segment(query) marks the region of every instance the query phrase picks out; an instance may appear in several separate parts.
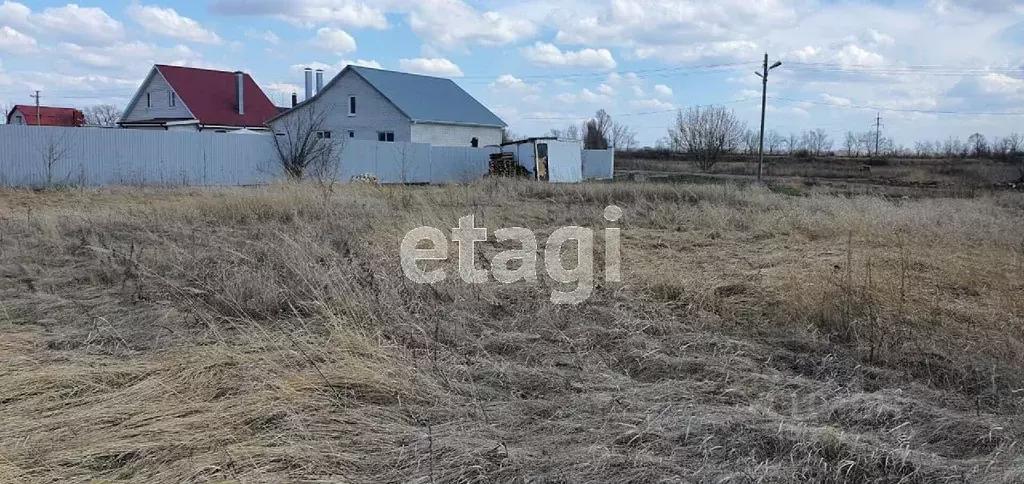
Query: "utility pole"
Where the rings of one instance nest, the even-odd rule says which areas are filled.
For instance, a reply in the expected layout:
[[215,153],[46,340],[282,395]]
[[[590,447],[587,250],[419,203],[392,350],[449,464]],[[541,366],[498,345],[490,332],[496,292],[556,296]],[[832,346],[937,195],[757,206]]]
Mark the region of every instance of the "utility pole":
[[35,100],[37,124],[36,126],[41,126],[40,100],[41,96],[39,90],[36,90],[34,95],[31,95]]
[[876,118],[876,126],[875,124],[876,132],[876,141],[875,146],[876,144],[875,157],[877,158],[879,157],[880,135],[881,122],[880,111]]
[[764,138],[766,106],[766,98],[768,77],[769,71],[783,64],[779,61],[770,66],[768,64],[768,54],[765,52],[763,64],[763,72],[755,72],[755,74],[762,78],[763,85],[762,96],[762,106],[760,130],[759,152],[758,163],[757,182],[760,183],[762,179],[763,167]]

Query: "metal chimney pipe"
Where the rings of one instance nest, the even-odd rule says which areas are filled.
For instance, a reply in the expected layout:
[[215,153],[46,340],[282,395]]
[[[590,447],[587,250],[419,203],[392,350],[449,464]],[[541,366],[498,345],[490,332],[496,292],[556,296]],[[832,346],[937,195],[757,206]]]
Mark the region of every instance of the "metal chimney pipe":
[[298,102],[297,97],[298,99],[297,93],[293,92],[291,96],[291,106],[294,107],[298,104]]
[[322,90],[323,86],[323,69],[317,69],[315,73],[316,93],[318,93]]
[[305,98],[306,100],[310,99],[313,95],[312,91],[313,89],[313,82],[312,69],[308,67],[304,69],[305,83]]
[[244,73],[240,71],[235,71],[236,83],[237,107],[238,115],[244,115]]

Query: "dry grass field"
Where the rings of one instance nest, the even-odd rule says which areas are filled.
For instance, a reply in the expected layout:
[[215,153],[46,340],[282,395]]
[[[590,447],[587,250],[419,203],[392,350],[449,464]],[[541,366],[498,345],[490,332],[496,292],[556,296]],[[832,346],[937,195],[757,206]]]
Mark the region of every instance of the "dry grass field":
[[[0,482],[281,482],[394,483],[945,482],[1024,483],[1024,193],[997,193],[971,198],[897,199],[828,195],[789,196],[754,187],[617,183],[567,186],[489,181],[468,186],[436,187],[345,186],[326,196],[315,187],[290,185],[242,189],[128,189],[0,193]],[[424,224],[446,229],[468,214],[490,229],[523,225],[543,237],[559,226],[607,227],[601,213],[609,203],[622,207],[622,283],[600,283],[590,299],[577,307],[552,305],[549,283],[468,285],[453,277],[433,287],[406,281],[399,266],[398,245],[405,231]],[[484,242],[481,267],[503,248]]]
[[[804,159],[782,156],[767,156],[763,169],[769,183],[800,187],[823,187],[850,193],[920,196],[975,196],[993,188],[1008,189],[1010,183],[1016,183],[1018,190],[1024,190],[1024,165],[988,159],[926,159],[904,158],[878,159],[838,157],[808,158]],[[753,182],[757,177],[757,156],[734,155],[727,157],[713,167],[709,173],[702,172],[689,160],[659,160],[622,158],[616,160],[616,169],[623,177],[636,173],[646,174],[652,179],[728,182]]]

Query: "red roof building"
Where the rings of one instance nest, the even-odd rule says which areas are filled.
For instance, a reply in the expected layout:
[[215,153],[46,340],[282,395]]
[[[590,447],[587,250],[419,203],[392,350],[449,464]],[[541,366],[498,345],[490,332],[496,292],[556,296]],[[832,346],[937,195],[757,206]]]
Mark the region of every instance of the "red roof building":
[[118,125],[127,128],[180,130],[205,130],[228,131],[246,128],[251,129],[265,129],[265,122],[278,114],[278,110],[250,76],[242,72],[232,72],[164,65],[155,65],[126,109]]
[[14,125],[46,126],[79,127],[85,124],[84,114],[78,109],[70,108],[43,106],[37,107],[33,105],[15,105],[7,114],[6,123]]

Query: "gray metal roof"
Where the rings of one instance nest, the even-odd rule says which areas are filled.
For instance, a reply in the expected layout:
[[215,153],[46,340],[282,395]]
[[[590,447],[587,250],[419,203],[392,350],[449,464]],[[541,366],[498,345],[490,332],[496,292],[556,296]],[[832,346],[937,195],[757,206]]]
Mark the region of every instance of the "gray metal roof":
[[504,122],[451,80],[447,79],[350,65],[348,68],[361,76],[413,121],[455,124],[465,124],[502,127],[507,126]]

